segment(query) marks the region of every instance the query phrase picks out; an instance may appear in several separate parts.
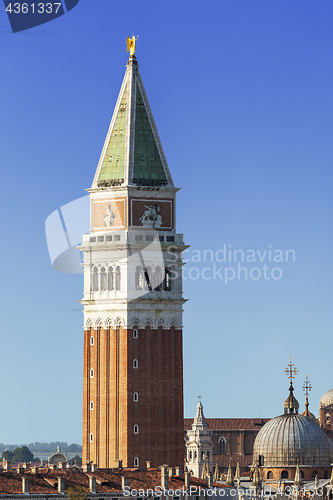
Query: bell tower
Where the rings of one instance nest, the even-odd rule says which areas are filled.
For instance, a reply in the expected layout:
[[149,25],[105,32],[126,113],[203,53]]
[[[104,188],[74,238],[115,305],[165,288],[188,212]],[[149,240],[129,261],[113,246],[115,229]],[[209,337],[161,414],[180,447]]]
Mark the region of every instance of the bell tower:
[[184,301],[182,293],[182,252],[185,248],[182,235],[175,232],[175,201],[177,189],[173,183],[140,74],[136,57],[131,49],[131,54],[92,186],[89,190],[91,201],[91,227],[80,248],[83,253],[84,283],[84,385],[83,418],[83,462],[92,461],[102,468],[116,467],[120,461],[123,467],[145,467],[148,460],[155,467],[166,463],[172,466],[183,466],[184,439],[183,434],[183,370],[182,347],[182,309]]

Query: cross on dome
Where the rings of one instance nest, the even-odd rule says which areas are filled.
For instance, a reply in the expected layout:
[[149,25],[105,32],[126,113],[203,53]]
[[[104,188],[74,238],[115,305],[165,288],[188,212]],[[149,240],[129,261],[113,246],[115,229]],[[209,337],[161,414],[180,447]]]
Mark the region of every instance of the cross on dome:
[[308,378],[308,375],[306,375],[306,379],[302,387],[302,388],[305,393],[306,398],[308,397],[310,392],[311,392],[312,386]]
[[290,361],[286,368],[285,367],[285,372],[289,379],[290,379],[289,396],[285,402],[284,405],[284,410],[285,414],[289,414],[298,413],[299,405],[298,401],[296,399],[293,394],[293,380],[297,374],[298,370],[292,362],[292,356],[290,356]]
[[294,379],[298,372],[299,371],[292,362],[292,356],[290,356],[290,361],[286,368],[284,369],[285,373],[291,381]]

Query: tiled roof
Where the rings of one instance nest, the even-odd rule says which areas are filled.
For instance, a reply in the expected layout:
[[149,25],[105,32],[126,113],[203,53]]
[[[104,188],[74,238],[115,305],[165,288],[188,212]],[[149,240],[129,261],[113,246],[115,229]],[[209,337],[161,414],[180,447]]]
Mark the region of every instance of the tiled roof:
[[[52,495],[57,494],[58,488],[58,478],[64,478],[66,492],[70,487],[75,488],[80,487],[89,492],[89,477],[94,477],[96,480],[96,493],[103,493],[122,492],[122,476],[129,478],[129,485],[131,489],[153,489],[161,485],[161,472],[159,468],[143,469],[99,469],[95,472],[83,472],[80,468],[59,469],[53,470],[45,468],[39,468],[36,475],[30,470],[26,470],[21,473],[17,473],[16,468],[9,471],[3,471],[0,475],[0,495],[9,494],[22,494],[22,477],[29,478],[30,494],[39,494]],[[174,477],[172,478],[168,477],[168,489],[176,489],[184,487],[184,478]],[[197,478],[191,477],[190,482],[192,486],[197,486],[203,488],[208,488],[205,481]]]
[[[263,418],[265,419],[259,418],[206,418],[208,425],[208,430],[255,430],[259,431],[264,424],[271,419]],[[184,418],[184,429],[187,430],[191,429],[191,426],[193,422],[193,418]]]

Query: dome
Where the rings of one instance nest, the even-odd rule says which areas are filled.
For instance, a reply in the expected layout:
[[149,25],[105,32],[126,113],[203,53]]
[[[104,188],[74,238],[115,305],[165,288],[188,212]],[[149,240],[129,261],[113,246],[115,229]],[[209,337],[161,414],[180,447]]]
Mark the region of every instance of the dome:
[[49,462],[51,464],[58,464],[59,462],[66,463],[67,461],[66,457],[62,454],[62,453],[58,452],[54,454],[53,454],[50,459]]
[[326,407],[332,405],[333,405],[333,389],[331,389],[331,390],[325,393],[320,400],[319,406],[321,407],[319,408]]
[[307,416],[312,419],[312,420],[317,421],[317,419],[315,415],[307,410],[306,410],[300,415]]
[[306,465],[311,466],[329,466],[333,459],[333,443],[315,421],[308,417],[294,413],[284,414],[268,421],[259,432],[255,440],[253,452],[254,463],[261,456],[260,464],[266,467],[277,467],[296,466],[298,461],[300,466]]

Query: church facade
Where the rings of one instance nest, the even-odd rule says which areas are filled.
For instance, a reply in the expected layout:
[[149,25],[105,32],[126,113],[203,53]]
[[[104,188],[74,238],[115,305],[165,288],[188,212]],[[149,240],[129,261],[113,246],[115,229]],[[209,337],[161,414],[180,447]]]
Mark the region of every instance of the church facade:
[[84,382],[83,423],[83,463],[92,462],[103,468],[124,467],[144,467],[148,461],[153,466],[165,464],[175,467],[183,465],[183,365],[182,342],[182,310],[184,301],[182,291],[182,252],[185,248],[182,235],[176,233],[175,201],[177,189],[173,183],[140,74],[137,60],[134,54],[129,57],[126,71],[92,186],[89,190],[91,201],[91,230],[84,237],[82,245],[84,276]]

